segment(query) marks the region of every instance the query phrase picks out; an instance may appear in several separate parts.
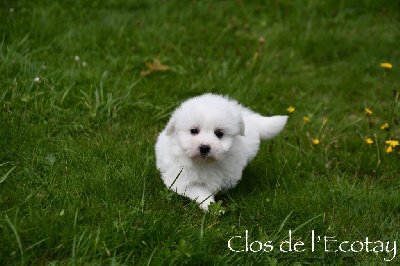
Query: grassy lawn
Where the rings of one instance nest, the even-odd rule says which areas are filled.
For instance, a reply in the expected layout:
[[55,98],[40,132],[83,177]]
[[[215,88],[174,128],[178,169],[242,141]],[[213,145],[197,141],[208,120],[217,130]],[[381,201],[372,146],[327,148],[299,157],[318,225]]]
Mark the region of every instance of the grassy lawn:
[[[0,264],[87,264],[192,265],[361,264],[400,263],[400,225],[400,146],[385,144],[389,140],[400,140],[400,23],[400,5],[398,1],[313,1],[182,1],[178,0],[34,1],[1,1],[0,13]],[[267,115],[290,114],[289,124],[277,138],[263,143],[257,156],[244,171],[243,178],[237,187],[218,196],[226,211],[223,215],[201,211],[193,202],[166,189],[155,166],[154,145],[159,132],[164,128],[172,111],[185,99],[207,92],[226,94],[257,112]],[[385,61],[393,64],[392,70],[380,67]],[[260,250],[259,243],[274,247]],[[289,114],[288,106],[296,109]]]

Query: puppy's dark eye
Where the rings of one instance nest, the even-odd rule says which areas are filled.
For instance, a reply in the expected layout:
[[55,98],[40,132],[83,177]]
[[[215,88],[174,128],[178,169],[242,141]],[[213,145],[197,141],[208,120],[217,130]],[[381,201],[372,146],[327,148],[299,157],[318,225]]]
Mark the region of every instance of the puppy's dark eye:
[[224,133],[220,130],[215,130],[214,133],[220,140],[224,135]]
[[192,135],[196,135],[199,134],[199,130],[196,128],[192,128],[190,131],[190,132]]

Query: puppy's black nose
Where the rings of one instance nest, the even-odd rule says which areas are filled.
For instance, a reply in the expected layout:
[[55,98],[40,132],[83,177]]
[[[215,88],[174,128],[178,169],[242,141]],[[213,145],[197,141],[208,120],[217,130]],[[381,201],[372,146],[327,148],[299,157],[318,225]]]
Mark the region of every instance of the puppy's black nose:
[[208,145],[204,145],[204,144],[199,147],[200,152],[202,155],[206,155],[210,150],[210,146]]

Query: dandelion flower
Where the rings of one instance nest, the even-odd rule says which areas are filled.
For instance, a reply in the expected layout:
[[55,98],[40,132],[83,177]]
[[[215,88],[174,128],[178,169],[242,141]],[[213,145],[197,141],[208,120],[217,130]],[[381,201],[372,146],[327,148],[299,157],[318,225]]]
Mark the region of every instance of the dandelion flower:
[[34,81],[38,83],[39,81],[40,83],[40,78],[39,77],[35,77]]
[[392,147],[396,147],[396,146],[400,145],[399,142],[400,141],[391,140],[387,140],[389,141],[385,141],[385,143]]
[[366,114],[368,115],[372,115],[373,112],[371,112],[373,111],[367,108],[365,108]]
[[86,62],[82,62],[82,67],[85,67],[83,68],[87,67],[87,63]]
[[317,139],[313,139],[312,141],[314,145],[317,145],[321,142]]
[[374,141],[370,138],[368,138],[365,140],[367,144],[372,144],[373,142]]
[[75,56],[75,61],[80,61],[80,57],[79,56]]
[[388,129],[389,128],[389,124],[387,123],[386,123],[382,125],[381,128],[383,130]]
[[294,112],[295,111],[295,107],[291,106],[288,108],[287,107],[287,111],[290,113]]
[[399,145],[400,145],[399,142],[400,141],[391,140],[385,141],[386,144],[388,144],[388,146],[386,150],[387,153],[393,152],[393,148]]
[[389,63],[381,63],[380,66],[386,69],[392,69],[392,65]]
[[311,121],[310,118],[306,117],[303,117],[303,121],[306,123]]

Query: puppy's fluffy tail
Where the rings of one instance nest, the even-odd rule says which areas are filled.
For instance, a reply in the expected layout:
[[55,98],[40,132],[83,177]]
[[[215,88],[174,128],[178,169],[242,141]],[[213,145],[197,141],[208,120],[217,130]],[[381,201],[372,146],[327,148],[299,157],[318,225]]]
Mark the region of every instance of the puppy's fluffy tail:
[[275,137],[278,133],[282,131],[287,122],[288,116],[280,116],[264,117],[255,113],[251,113],[248,117],[250,121],[253,125],[258,131],[261,139],[269,139]]

